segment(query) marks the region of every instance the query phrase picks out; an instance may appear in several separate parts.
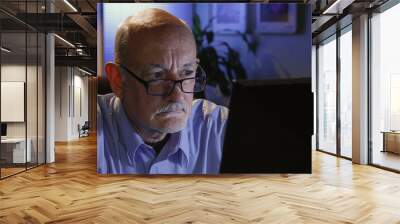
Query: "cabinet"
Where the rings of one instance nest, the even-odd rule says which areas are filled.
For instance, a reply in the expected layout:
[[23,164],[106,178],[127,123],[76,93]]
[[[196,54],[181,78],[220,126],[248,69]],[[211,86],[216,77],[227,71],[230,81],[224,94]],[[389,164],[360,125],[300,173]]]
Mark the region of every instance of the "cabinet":
[[[9,138],[5,139],[1,139],[1,158],[6,164],[15,163],[13,164],[20,163],[31,162],[31,156],[32,158],[31,150],[31,146],[32,144],[31,139],[28,138],[25,142],[25,138]],[[26,150],[25,151],[25,146],[26,142],[27,144]]]
[[400,154],[400,131],[391,131],[389,132],[382,132],[383,134],[383,152],[390,152]]

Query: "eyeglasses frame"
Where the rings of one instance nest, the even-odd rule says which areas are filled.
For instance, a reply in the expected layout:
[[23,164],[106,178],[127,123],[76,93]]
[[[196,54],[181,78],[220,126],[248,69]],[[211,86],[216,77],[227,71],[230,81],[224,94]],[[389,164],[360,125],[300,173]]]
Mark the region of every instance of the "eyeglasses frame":
[[[197,77],[186,78],[177,80],[165,79],[154,79],[147,81],[141,78],[133,72],[128,69],[125,65],[122,64],[118,65],[126,71],[139,82],[144,85],[146,89],[146,93],[149,95],[156,96],[168,96],[172,93],[175,88],[175,86],[178,82],[180,85],[180,90],[185,93],[196,93],[204,91],[204,88],[207,82],[207,77],[208,76],[204,75],[204,86],[202,90],[201,91],[197,91],[191,92],[184,91],[182,85],[183,81],[191,79],[196,79]],[[172,81],[173,83],[173,85],[171,89],[168,93],[164,94],[159,94],[149,93],[149,83],[153,82],[156,81]],[[200,65],[196,65],[199,66],[197,67],[203,70],[204,74],[205,74],[204,70],[202,69]]]

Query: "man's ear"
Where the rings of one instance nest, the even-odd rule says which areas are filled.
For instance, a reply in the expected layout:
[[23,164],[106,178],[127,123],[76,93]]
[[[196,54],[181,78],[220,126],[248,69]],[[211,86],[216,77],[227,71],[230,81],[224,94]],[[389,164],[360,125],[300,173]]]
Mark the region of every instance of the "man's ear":
[[115,64],[110,62],[105,65],[105,70],[107,79],[115,95],[121,98],[121,94],[122,90],[121,89],[122,85],[121,80],[121,75],[120,71],[119,66]]

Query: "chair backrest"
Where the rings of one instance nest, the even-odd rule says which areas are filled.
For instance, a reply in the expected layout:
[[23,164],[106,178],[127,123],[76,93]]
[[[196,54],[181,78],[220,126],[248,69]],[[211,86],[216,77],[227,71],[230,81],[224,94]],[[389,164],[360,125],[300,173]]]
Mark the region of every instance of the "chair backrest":
[[89,121],[85,121],[84,126],[83,124],[82,129],[86,128],[84,129],[89,129],[90,127],[90,122]]

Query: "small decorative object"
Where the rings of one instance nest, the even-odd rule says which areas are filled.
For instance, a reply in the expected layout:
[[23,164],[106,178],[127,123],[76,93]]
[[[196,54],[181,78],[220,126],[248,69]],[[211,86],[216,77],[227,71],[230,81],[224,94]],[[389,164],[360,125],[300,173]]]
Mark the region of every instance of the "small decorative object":
[[256,17],[256,31],[259,33],[295,33],[297,29],[297,9],[296,4],[278,3],[272,3],[268,4],[258,4],[256,11],[257,16]]
[[246,32],[246,4],[242,3],[238,4],[226,3],[220,4],[222,3],[213,3],[212,6],[213,30],[218,34],[232,34],[238,31],[241,32]]

